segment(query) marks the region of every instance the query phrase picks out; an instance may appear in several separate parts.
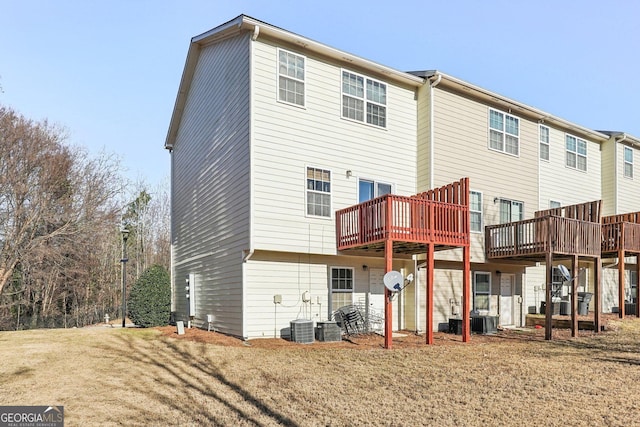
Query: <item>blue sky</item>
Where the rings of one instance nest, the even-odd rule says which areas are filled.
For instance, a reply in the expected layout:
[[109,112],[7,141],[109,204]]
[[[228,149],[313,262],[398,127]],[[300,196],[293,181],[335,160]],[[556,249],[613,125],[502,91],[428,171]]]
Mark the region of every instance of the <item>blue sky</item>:
[[86,147],[92,154],[105,150],[120,156],[130,178],[156,184],[169,176],[169,153],[162,149],[190,39],[242,13],[326,44],[400,70],[435,69],[589,128],[624,131],[640,138],[640,116],[638,106],[640,98],[640,2],[628,0],[595,1],[591,0],[481,1],[452,0],[433,2],[408,0],[403,2],[371,1],[295,1],[237,0],[221,1],[115,0],[102,2],[81,0],[16,0],[3,2],[0,17],[0,102],[37,121],[45,118],[68,129],[70,143]]

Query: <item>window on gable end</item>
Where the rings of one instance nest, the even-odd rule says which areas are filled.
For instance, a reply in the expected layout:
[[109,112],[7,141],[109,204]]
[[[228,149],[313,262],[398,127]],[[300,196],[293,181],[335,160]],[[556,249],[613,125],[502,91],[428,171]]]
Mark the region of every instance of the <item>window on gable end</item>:
[[306,60],[304,56],[298,55],[278,48],[278,100],[284,102],[299,106],[305,106],[305,64]]

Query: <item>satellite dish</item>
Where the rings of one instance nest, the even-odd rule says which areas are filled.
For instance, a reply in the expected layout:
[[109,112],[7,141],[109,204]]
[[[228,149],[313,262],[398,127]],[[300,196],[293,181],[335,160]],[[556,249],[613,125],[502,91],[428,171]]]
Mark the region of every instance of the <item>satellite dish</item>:
[[404,279],[401,273],[397,271],[390,271],[385,274],[383,278],[383,282],[386,288],[392,292],[396,292],[400,291],[403,287]]
[[565,265],[559,264],[557,268],[565,280],[566,281],[571,281],[571,275],[569,271]]

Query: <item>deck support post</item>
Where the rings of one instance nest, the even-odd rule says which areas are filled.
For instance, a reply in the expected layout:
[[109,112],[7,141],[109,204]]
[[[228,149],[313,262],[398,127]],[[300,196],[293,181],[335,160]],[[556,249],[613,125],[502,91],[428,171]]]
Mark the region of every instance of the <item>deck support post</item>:
[[594,320],[594,331],[598,334],[601,330],[601,323],[602,301],[601,271],[602,269],[601,262],[601,258],[597,257],[594,261],[594,268],[595,272],[594,276],[594,303],[595,307]]
[[578,331],[578,291],[579,261],[578,256],[574,255],[572,258],[572,262],[571,301],[571,336],[576,338]]
[[431,244],[427,244],[426,261],[426,314],[426,344],[433,344],[433,310],[434,272],[434,245],[430,243]]
[[470,341],[470,331],[471,327],[470,322],[470,311],[471,307],[470,300],[471,291],[470,274],[470,245],[463,246],[463,295],[462,308],[463,312],[462,335],[462,341],[466,342]]
[[[385,319],[384,330],[385,334],[384,339],[384,349],[392,349],[392,303],[391,299],[392,295],[390,290],[385,287],[385,296],[384,315]],[[391,239],[387,239],[385,243],[385,274],[393,270],[393,242]]]
[[553,273],[553,255],[550,251],[546,253],[546,263],[545,286],[545,340],[552,340],[552,318],[553,308],[552,295]]
[[[619,318],[625,318],[625,294],[624,290],[625,278],[625,249],[618,249],[618,294]],[[620,226],[623,227],[621,232],[624,233],[624,223]]]

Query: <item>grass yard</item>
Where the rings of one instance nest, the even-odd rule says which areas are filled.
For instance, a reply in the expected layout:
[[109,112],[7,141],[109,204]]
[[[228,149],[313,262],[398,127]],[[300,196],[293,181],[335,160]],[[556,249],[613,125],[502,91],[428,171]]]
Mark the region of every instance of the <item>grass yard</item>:
[[[184,337],[154,329],[122,329],[103,326],[79,329],[0,332],[0,389],[3,405],[64,405],[66,426],[154,425],[287,426],[469,426],[480,425],[531,426],[621,426],[640,425],[640,320],[613,321],[609,332],[548,342],[539,339],[539,331],[502,333],[492,337],[472,337],[472,343],[463,344],[443,335],[431,346],[415,344],[423,338],[394,339],[394,350],[383,350],[375,339],[337,343],[296,344],[278,340],[249,341],[248,345],[206,330]],[[203,334],[219,337],[219,341],[196,338]]]

